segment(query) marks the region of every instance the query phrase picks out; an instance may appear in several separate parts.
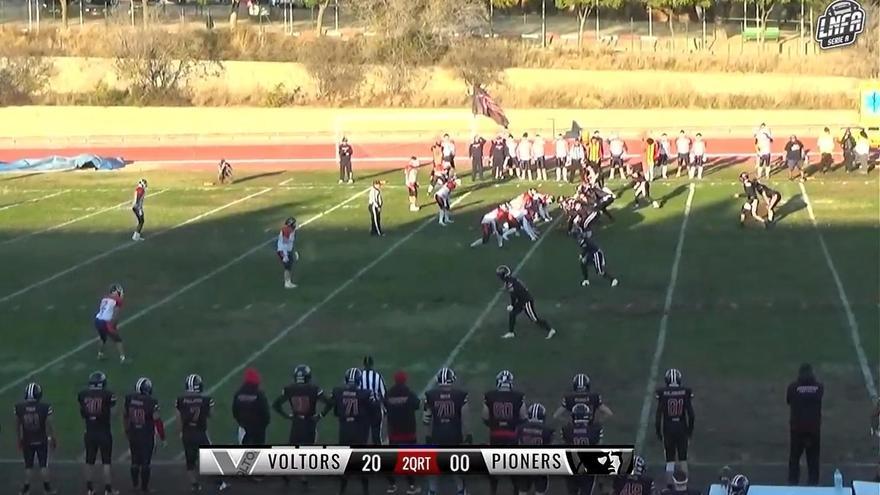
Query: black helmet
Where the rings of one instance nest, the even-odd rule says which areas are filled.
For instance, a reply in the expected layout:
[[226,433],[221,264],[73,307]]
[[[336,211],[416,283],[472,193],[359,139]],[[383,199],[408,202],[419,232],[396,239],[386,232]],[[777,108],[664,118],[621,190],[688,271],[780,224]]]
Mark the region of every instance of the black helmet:
[[151,395],[153,390],[153,385],[151,379],[144,377],[142,377],[137,380],[135,385],[135,389],[138,393],[146,395]]
[[359,385],[361,381],[362,373],[360,369],[356,368],[349,368],[346,372],[344,376],[344,383],[347,385]]
[[185,380],[185,391],[191,393],[201,393],[203,389],[203,381],[199,374],[189,374]]
[[546,413],[546,407],[539,403],[533,403],[528,409],[527,414],[528,420],[532,421],[541,422],[545,421]]
[[40,385],[36,382],[32,382],[27,385],[25,389],[24,398],[27,401],[37,401],[41,399],[42,395],[42,389]]
[[512,271],[509,266],[505,265],[500,265],[495,269],[496,274],[500,279],[505,280],[512,275]]
[[300,364],[295,367],[293,373],[293,378],[295,383],[299,384],[303,384],[308,383],[311,379],[311,370],[309,366],[304,364]]
[[571,411],[572,421],[580,421],[591,422],[593,418],[593,413],[590,407],[586,404],[582,403],[578,403],[573,406]]
[[94,371],[89,375],[88,382],[88,387],[91,389],[102,390],[106,387],[107,381],[107,377],[105,373],[101,371]]

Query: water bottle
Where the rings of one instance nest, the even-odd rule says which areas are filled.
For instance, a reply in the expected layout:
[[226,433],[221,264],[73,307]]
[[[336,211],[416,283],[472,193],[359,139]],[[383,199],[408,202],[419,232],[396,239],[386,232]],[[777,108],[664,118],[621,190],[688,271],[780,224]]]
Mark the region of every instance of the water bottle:
[[839,469],[835,469],[833,476],[834,487],[836,491],[841,491],[843,487],[843,477]]

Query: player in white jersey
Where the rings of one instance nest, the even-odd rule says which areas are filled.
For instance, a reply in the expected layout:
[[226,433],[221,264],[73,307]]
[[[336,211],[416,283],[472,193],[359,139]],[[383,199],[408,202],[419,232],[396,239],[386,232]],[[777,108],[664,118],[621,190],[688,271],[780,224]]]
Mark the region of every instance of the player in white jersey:
[[417,180],[418,170],[420,163],[416,156],[412,156],[404,171],[404,178],[408,193],[409,201],[410,204],[409,209],[411,212],[415,212],[419,211],[418,198],[418,189],[419,185]]
[[496,237],[499,249],[503,246],[503,238],[501,234],[503,224],[507,218],[508,210],[508,205],[499,205],[499,206],[483,216],[481,220],[481,237],[473,242],[469,247],[476,247],[488,243],[489,239],[493,234]]
[[[533,169],[535,168],[536,180],[547,180],[546,168],[545,161],[546,161],[545,140],[540,134],[536,134],[535,138],[532,144]],[[531,167],[529,170],[529,179],[531,179]]]
[[675,141],[675,144],[677,156],[677,166],[676,177],[681,177],[682,173],[685,169],[689,169],[690,165],[689,160],[690,156],[691,140],[686,134],[684,130],[681,130],[679,136]]
[[692,179],[696,178],[700,180],[703,178],[703,171],[705,163],[707,159],[706,152],[706,144],[700,133],[697,133],[692,144],[692,156],[691,165],[689,168],[689,178]]
[[769,179],[771,172],[771,147],[773,140],[768,131],[759,129],[755,136],[755,143],[757,163],[756,167],[757,179],[764,177]]
[[505,167],[508,177],[512,177],[517,169],[517,142],[512,134],[509,133],[505,141],[507,152]]
[[95,316],[94,325],[101,341],[98,353],[98,359],[104,359],[105,346],[108,339],[114,342],[118,352],[120,363],[125,363],[126,359],[122,341],[117,329],[119,312],[123,304],[124,292],[122,286],[118,284],[112,284],[109,290],[109,294],[103,297],[100,302],[98,310]]
[[611,157],[610,162],[611,173],[609,178],[614,179],[616,170],[620,172],[620,177],[621,179],[625,178],[623,169],[625,156],[627,149],[625,142],[620,137],[615,134],[609,140],[609,152]]
[[528,175],[528,178],[531,179],[531,169],[532,149],[532,145],[528,137],[528,133],[524,133],[516,148],[516,156],[518,161],[517,178],[524,179]]
[[144,200],[147,188],[147,182],[144,178],[138,181],[134,194],[134,197],[132,205],[132,210],[137,220],[137,226],[132,236],[132,240],[137,241],[143,240],[142,233],[144,222]]
[[555,152],[556,174],[556,181],[560,182],[567,179],[568,143],[561,132],[555,141]]
[[532,196],[532,210],[537,218],[541,219],[544,222],[548,222],[552,220],[548,210],[549,206],[553,201],[553,197],[547,194],[542,193],[533,188],[529,190],[529,191]]
[[284,270],[283,277],[283,286],[287,289],[293,289],[298,286],[292,282],[292,264],[300,258],[295,248],[295,242],[297,222],[295,218],[289,216],[285,221],[278,235],[276,246],[276,252],[282,264]]
[[454,177],[446,180],[435,193],[434,197],[440,210],[438,216],[438,225],[445,226],[450,223],[454,223],[451,217],[450,212],[451,208],[450,199],[451,192],[460,184],[460,179],[455,178]]
[[531,218],[531,214],[527,208],[522,207],[518,208],[512,206],[509,211],[508,220],[503,235],[503,239],[507,240],[510,236],[514,234],[518,235],[520,229],[526,233],[532,241],[536,241],[538,235],[533,226]]

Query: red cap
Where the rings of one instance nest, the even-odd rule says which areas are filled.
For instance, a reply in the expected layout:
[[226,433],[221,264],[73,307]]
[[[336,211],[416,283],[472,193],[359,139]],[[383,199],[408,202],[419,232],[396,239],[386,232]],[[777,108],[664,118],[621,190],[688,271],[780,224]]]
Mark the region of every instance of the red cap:
[[259,372],[253,368],[247,368],[244,373],[244,384],[260,385],[261,379]]
[[395,384],[402,385],[406,383],[407,381],[407,375],[405,371],[399,370],[401,371],[397,371],[394,375],[394,378]]

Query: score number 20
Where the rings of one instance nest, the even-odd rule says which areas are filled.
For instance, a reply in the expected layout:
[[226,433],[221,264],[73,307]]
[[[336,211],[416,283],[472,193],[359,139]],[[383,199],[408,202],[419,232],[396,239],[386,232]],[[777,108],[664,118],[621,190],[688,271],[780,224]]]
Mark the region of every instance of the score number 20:
[[[428,471],[430,468],[430,458],[426,456],[406,456],[403,458],[402,471],[410,473],[416,473]],[[449,468],[451,472],[458,473],[465,473],[469,471],[470,467],[470,459],[468,455],[464,454],[451,454],[449,461]],[[362,472],[373,473],[377,473],[381,472],[381,457],[376,454],[364,454],[362,457]]]

